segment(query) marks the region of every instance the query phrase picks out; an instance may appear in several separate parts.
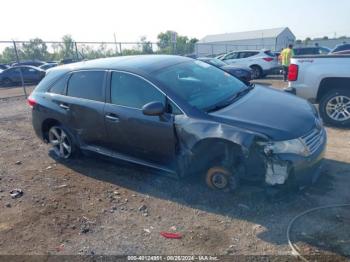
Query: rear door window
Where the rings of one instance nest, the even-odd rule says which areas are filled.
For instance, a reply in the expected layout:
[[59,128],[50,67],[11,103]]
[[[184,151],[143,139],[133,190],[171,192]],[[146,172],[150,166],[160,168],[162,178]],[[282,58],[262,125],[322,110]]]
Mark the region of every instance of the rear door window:
[[73,73],[68,82],[68,86],[67,95],[74,97],[104,102],[104,90],[103,86],[105,75],[105,71],[81,71]]

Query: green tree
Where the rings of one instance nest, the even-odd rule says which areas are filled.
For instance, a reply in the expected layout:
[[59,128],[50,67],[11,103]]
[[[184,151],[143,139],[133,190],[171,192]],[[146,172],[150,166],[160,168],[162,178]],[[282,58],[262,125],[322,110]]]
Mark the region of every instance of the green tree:
[[[8,63],[15,62],[16,60],[16,56],[14,47],[12,45],[11,47],[9,46],[4,49],[1,55],[1,63]],[[21,49],[19,48],[17,48],[17,50],[19,57],[23,57],[24,55]]]
[[64,58],[74,58],[76,57],[75,46],[74,41],[71,35],[64,35],[62,38],[62,43],[59,44],[60,52],[59,50],[59,55],[61,59]]
[[47,50],[47,46],[43,40],[39,38],[35,38],[30,40],[29,43],[23,43],[21,48],[23,52],[24,59],[33,60],[48,60],[49,58],[49,54]]
[[139,44],[139,47],[142,51],[142,53],[147,54],[152,54],[153,52],[152,43],[149,41],[146,40],[148,39],[144,36],[143,35],[140,39],[141,44]]
[[171,41],[171,36],[173,32],[168,30],[168,31],[158,34],[158,43],[157,43],[160,50],[158,51],[161,53],[174,53],[183,55],[185,54],[189,54],[194,52],[195,43],[199,40],[195,38],[190,39],[186,36],[177,35],[176,41],[176,45],[174,45]]
[[168,30],[164,34],[163,32],[159,33],[157,37],[159,41],[158,42],[157,44],[160,49],[164,49],[168,48],[171,44],[171,36],[172,32]]
[[321,39],[326,40],[330,39],[327,37],[329,36],[325,36]]

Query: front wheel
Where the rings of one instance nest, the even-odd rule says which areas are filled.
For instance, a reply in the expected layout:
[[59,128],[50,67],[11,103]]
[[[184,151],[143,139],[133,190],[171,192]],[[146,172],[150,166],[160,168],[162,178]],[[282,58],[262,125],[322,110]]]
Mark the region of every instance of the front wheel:
[[205,176],[206,185],[213,189],[221,191],[233,192],[237,190],[239,183],[238,176],[231,171],[230,171],[226,168],[219,166],[214,166],[216,167],[209,168],[206,173]]
[[75,152],[76,152],[76,148],[72,138],[71,136],[65,128],[61,126],[54,126],[50,128],[49,133],[49,142],[56,156],[62,159],[67,159],[72,158]]
[[320,103],[320,113],[325,123],[336,126],[341,127],[350,127],[350,90],[336,89],[329,92],[321,98]]

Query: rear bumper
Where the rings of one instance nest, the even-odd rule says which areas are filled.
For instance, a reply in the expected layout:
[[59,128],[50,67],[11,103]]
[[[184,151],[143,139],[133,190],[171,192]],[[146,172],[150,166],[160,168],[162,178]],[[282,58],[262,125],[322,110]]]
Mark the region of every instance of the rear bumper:
[[40,117],[37,115],[40,114],[33,109],[32,110],[32,125],[36,135],[37,135],[37,137],[44,141],[44,135],[42,131],[42,121]]

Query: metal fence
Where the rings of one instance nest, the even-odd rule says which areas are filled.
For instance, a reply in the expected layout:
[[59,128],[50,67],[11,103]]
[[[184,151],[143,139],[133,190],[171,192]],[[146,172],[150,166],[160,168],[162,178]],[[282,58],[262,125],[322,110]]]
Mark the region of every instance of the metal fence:
[[[80,61],[100,58],[130,55],[153,54],[174,54],[183,55],[193,53],[194,49],[194,43],[191,47],[188,43],[181,46],[171,42],[164,44],[146,41],[142,42],[79,42],[68,38],[63,41],[43,41],[40,39],[33,39],[29,41],[0,41],[0,72],[7,66],[13,67],[23,64],[31,65],[33,62],[46,63],[50,63],[65,64]],[[16,86],[23,88],[24,95],[27,96],[27,85],[23,75],[22,69],[18,68],[21,80],[16,82]],[[5,87],[0,76],[0,92]],[[14,87],[14,82],[10,87]]]
[[12,64],[18,61],[27,60],[55,61],[59,62],[65,59],[81,60],[107,57],[114,56],[145,54],[155,53],[178,54],[184,54],[184,49],[177,48],[176,44],[170,43],[160,47],[160,43],[148,42],[78,42],[67,39],[67,41],[43,41],[39,39],[34,39],[30,41],[0,41],[0,63]]

